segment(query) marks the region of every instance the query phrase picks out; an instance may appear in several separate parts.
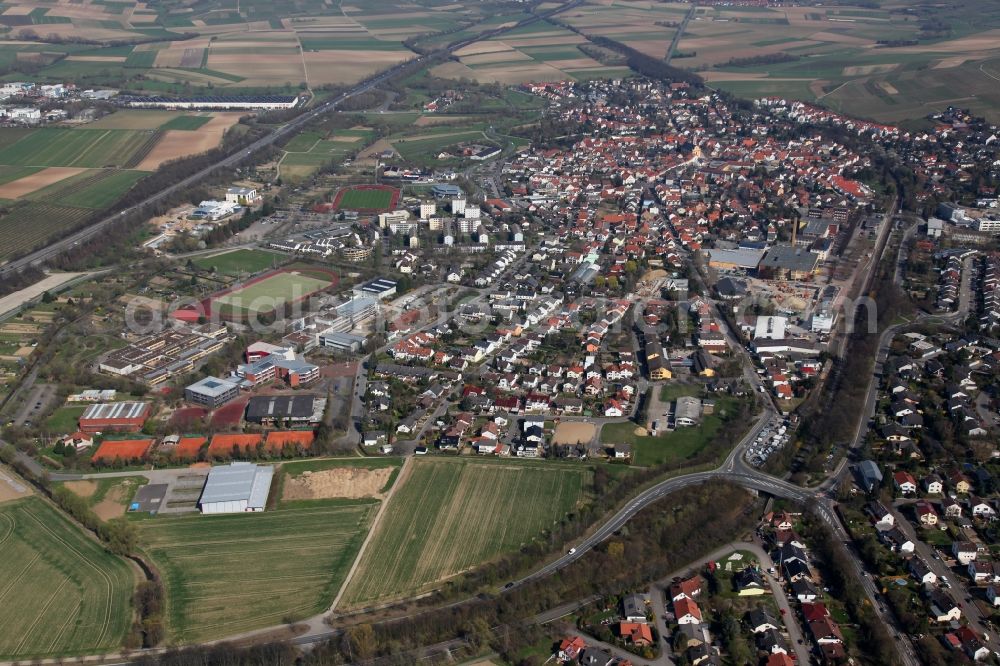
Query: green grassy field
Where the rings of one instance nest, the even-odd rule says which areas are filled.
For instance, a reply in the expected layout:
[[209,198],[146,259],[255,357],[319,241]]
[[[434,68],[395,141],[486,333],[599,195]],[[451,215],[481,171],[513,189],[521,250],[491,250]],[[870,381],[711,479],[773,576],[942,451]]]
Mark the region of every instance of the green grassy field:
[[215,302],[225,307],[244,312],[269,312],[281,303],[296,301],[329,286],[331,282],[301,274],[279,273],[238,289],[216,299]]
[[212,116],[189,116],[179,116],[170,120],[162,125],[159,129],[166,130],[179,130],[192,131],[197,130],[212,120]]
[[329,606],[355,557],[377,507],[377,502],[323,500],[262,513],[209,516],[159,517],[138,522],[142,543],[162,572],[168,600],[167,617],[172,641],[197,641],[281,623],[289,618],[302,618],[322,611]]
[[601,428],[600,439],[604,444],[627,443],[633,448],[633,464],[641,466],[653,466],[669,462],[676,463],[691,457],[705,447],[721,426],[724,414],[733,407],[733,399],[721,398],[716,401],[714,413],[703,417],[701,424],[692,427],[682,428],[655,436],[639,436],[635,434],[636,424],[631,421],[616,423],[607,423]]
[[105,169],[87,171],[42,188],[23,197],[27,200],[41,202],[58,200],[62,205],[101,210],[111,205],[120,198],[137,182],[149,174],[143,171]]
[[42,170],[42,167],[5,166],[0,166],[0,184],[5,184],[29,176]]
[[345,209],[378,209],[387,208],[391,205],[392,199],[392,193],[384,190],[347,190],[342,196],[340,202],[340,208]]
[[80,417],[86,409],[86,406],[64,406],[56,409],[49,417],[44,424],[52,434],[69,434],[78,430],[78,422]]
[[120,646],[132,619],[130,601],[135,577],[123,561],[107,553],[98,542],[88,537],[40,498],[32,497],[0,505],[0,614],[0,657],[18,659],[109,651]]
[[14,143],[0,149],[0,164],[18,166],[63,166],[86,167],[127,166],[133,156],[139,152],[152,137],[149,131],[117,130],[100,130],[44,128],[27,135]]
[[251,274],[272,268],[288,259],[283,255],[262,250],[250,249],[240,249],[208,257],[200,257],[193,260],[194,264],[200,268],[207,269],[214,268],[218,273],[229,275]]
[[437,583],[468,569],[480,565],[537,537],[574,508],[583,496],[591,472],[582,466],[552,465],[526,462],[439,458],[428,460],[414,460],[394,494],[343,598],[346,607],[359,607],[432,589]]

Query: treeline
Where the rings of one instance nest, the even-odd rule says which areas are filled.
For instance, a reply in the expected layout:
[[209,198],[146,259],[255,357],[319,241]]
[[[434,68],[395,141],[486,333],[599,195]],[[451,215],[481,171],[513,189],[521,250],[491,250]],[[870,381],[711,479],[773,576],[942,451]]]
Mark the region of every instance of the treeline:
[[915,46],[919,44],[919,40],[907,39],[895,39],[891,40],[879,40],[875,43],[879,46],[892,48],[897,47]]
[[672,66],[657,58],[648,55],[621,43],[603,36],[595,35],[585,36],[595,45],[615,51],[625,56],[627,65],[639,74],[646,77],[665,82],[685,82],[693,86],[702,87],[704,83],[703,79],[696,74]]
[[734,57],[723,63],[716,65],[715,68],[738,67],[746,67],[762,65],[769,65],[799,61],[801,59],[801,55],[792,54],[785,52],[776,52],[778,53],[767,54],[745,57]]
[[18,271],[9,273],[0,278],[0,296],[7,295],[36,283],[45,277],[44,271],[34,265],[30,265]]
[[868,601],[861,582],[857,578],[851,555],[840,541],[812,507],[805,515],[803,526],[803,535],[812,546],[814,555],[822,572],[824,581],[829,588],[831,596],[843,603],[852,620],[858,626],[857,647],[870,656],[870,663],[895,666],[900,663],[899,656],[894,647],[895,641]]

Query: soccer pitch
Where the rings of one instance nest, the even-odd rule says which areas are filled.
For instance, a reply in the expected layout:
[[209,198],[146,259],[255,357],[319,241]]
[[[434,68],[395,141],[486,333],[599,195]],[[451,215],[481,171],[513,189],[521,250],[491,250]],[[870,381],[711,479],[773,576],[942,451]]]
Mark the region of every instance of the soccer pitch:
[[215,303],[235,311],[252,312],[269,312],[286,303],[296,302],[331,285],[330,281],[290,272],[281,272],[244,286],[239,287],[228,293],[215,298]]
[[393,193],[385,190],[349,190],[343,193],[340,202],[340,208],[345,209],[354,209],[369,210],[386,208],[390,207],[392,203]]

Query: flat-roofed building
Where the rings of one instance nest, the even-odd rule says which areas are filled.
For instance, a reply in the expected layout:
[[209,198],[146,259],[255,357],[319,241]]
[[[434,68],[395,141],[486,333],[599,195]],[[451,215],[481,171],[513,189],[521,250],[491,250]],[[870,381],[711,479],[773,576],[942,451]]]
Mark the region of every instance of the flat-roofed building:
[[151,404],[144,402],[121,402],[117,403],[102,403],[90,405],[81,416],[79,420],[80,431],[87,433],[96,433],[106,431],[137,431],[142,428],[151,411]]
[[326,398],[310,394],[301,395],[279,395],[254,397],[249,400],[246,412],[246,421],[267,425],[278,423],[311,424],[318,424],[322,419],[326,404]]
[[390,298],[395,296],[397,288],[397,282],[386,278],[377,278],[353,288],[355,298],[373,297],[380,300]]
[[205,514],[215,514],[249,512],[260,512],[265,509],[273,475],[273,467],[244,462],[234,462],[228,465],[213,467],[210,471],[199,502],[200,511]]
[[768,250],[758,267],[758,272],[763,276],[781,279],[791,279],[796,280],[809,278],[815,273],[819,260],[819,255],[802,248],[787,246],[774,246]]
[[359,350],[366,340],[365,336],[336,331],[323,331],[318,337],[320,346],[334,349],[338,351],[353,353]]
[[204,378],[185,388],[185,400],[191,403],[204,406],[210,409],[214,409],[238,397],[240,390],[239,384],[225,379],[210,376]]
[[742,248],[738,249],[712,249],[707,251],[710,267],[721,270],[740,270],[748,272],[756,271],[765,253],[758,249]]

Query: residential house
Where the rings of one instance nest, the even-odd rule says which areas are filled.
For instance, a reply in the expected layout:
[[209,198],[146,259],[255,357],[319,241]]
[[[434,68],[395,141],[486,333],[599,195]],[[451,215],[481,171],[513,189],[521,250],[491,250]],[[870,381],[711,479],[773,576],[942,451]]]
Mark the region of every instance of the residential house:
[[748,566],[734,576],[734,582],[739,596],[756,596],[765,594],[766,590],[764,581],[759,569],[753,566]]
[[701,624],[702,620],[702,614],[699,607],[693,600],[687,598],[683,598],[673,602],[675,619],[676,622],[681,625],[686,624]]
[[747,626],[752,633],[757,634],[770,630],[776,630],[780,627],[777,621],[764,607],[758,607],[747,612],[746,622]]
[[916,515],[920,524],[924,526],[931,527],[937,526],[939,521],[939,517],[933,505],[929,502],[921,500],[917,502],[914,507]]
[[946,623],[959,620],[962,615],[960,607],[957,605],[951,595],[944,591],[939,589],[932,589],[929,595],[929,601],[931,617],[935,621],[941,623]]
[[971,562],[976,560],[978,556],[978,548],[974,543],[967,541],[955,541],[952,545],[952,552],[957,561],[960,565],[965,566]]
[[898,471],[894,473],[894,483],[896,487],[904,496],[915,494],[917,490],[917,484],[915,478],[909,473],[905,471]]

